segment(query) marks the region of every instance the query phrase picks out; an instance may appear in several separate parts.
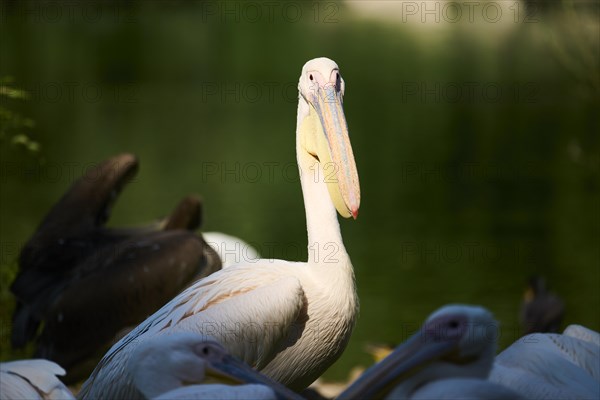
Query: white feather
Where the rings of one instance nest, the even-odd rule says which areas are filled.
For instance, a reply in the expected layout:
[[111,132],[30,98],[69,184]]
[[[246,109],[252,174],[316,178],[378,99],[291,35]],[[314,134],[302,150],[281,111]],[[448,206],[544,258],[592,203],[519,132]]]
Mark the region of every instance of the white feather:
[[55,363],[47,360],[39,359],[31,359],[0,363],[0,399],[4,400],[19,399],[74,399],[73,395],[66,387],[56,376],[61,376],[65,375],[65,370]]

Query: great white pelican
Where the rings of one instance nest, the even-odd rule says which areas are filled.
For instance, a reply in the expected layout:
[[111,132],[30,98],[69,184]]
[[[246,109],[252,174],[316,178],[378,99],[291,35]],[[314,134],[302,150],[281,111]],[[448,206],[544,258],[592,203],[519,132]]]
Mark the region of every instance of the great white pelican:
[[299,92],[296,135],[296,150],[306,214],[309,252],[306,263],[264,259],[250,263],[243,263],[223,269],[197,282],[177,296],[112,347],[106,354],[84,385],[78,397],[88,399],[142,397],[124,367],[138,345],[156,335],[181,331],[201,333],[215,338],[232,354],[268,376],[295,390],[303,389],[316,379],[341,355],[349,340],[358,312],[358,301],[355,288],[353,268],[343,243],[336,212],[345,217],[357,218],[360,202],[359,180],[342,105],[345,87],[338,65],[327,57],[307,61],[302,70],[298,86]]

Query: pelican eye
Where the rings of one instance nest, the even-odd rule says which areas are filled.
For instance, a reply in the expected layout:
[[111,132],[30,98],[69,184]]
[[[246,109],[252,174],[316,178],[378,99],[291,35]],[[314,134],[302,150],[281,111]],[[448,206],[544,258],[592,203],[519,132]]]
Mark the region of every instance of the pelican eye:
[[312,74],[310,74],[309,77],[309,78],[312,82],[314,79]]
[[209,355],[210,352],[208,347],[206,346],[202,348],[202,353],[205,355]]
[[449,322],[448,325],[450,328],[454,329],[458,328],[460,324],[459,323],[458,321],[454,320],[453,320]]

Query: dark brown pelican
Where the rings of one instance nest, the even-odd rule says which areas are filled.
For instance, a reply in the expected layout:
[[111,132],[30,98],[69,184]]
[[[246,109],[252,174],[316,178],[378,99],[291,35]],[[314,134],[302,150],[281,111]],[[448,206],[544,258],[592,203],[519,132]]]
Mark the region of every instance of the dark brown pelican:
[[546,289],[545,279],[539,276],[533,276],[529,279],[527,289],[525,290],[524,297],[521,308],[520,319],[524,335],[532,333],[555,333],[559,331],[565,311],[564,302],[555,294]]
[[134,155],[122,154],[100,163],[75,182],[50,211],[22,251],[19,260],[20,270],[11,288],[18,301],[13,317],[12,346],[18,348],[35,338],[41,322],[43,327],[37,339],[35,356],[55,361],[68,370],[67,382],[90,371],[83,363],[97,352],[100,357],[118,333],[139,323],[171,299],[192,282],[221,268],[221,261],[212,248],[193,232],[201,224],[201,204],[197,198],[190,196],[184,199],[166,219],[143,227],[120,229],[104,227],[110,215],[110,209],[124,185],[128,183],[137,171],[138,163]]

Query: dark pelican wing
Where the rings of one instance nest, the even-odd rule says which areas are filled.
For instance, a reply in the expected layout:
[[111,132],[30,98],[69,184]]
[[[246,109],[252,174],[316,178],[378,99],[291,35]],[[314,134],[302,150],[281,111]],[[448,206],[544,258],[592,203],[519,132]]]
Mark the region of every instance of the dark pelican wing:
[[199,228],[202,222],[201,220],[202,214],[201,202],[196,196],[188,196],[182,200],[169,217],[165,219],[163,230],[167,230],[180,229],[193,231]]
[[111,207],[120,191],[136,172],[138,163],[133,155],[124,154],[112,158],[98,165],[77,181],[51,210],[21,253],[19,273],[11,288],[17,299],[17,308],[13,316],[12,342],[14,347],[21,347],[36,336],[40,323],[44,322],[36,351],[36,356],[54,360],[67,369],[70,377],[75,366],[110,345],[119,332],[138,324],[195,280],[220,269],[221,262],[217,254],[194,231],[201,223],[201,201],[192,195],[184,198],[166,219],[142,227],[123,229],[107,228],[103,226],[109,216]]
[[47,308],[57,294],[64,286],[73,270],[97,248],[112,245],[120,239],[99,230],[108,218],[111,207],[122,188],[137,172],[138,163],[135,157],[129,154],[122,154],[105,161],[88,170],[86,175],[77,180],[52,208],[21,252],[19,260],[20,271],[10,289],[17,298],[17,305],[13,318],[12,346],[18,348],[22,347],[34,337]]
[[86,260],[86,267],[90,267],[90,272],[76,279],[62,291],[46,314],[45,324],[37,344],[36,357],[52,360],[67,368],[69,381],[79,375],[84,378],[92,369],[71,367],[96,354],[99,349],[104,350],[117,339],[116,335],[137,325],[174,297],[191,282],[208,275],[218,269],[214,259],[219,260],[215,254],[213,259],[205,256],[206,251],[213,251],[201,238],[189,232],[174,230],[149,234],[141,238],[133,238],[104,249]]

